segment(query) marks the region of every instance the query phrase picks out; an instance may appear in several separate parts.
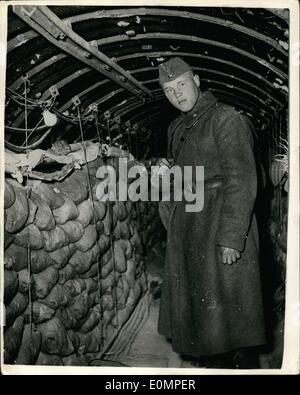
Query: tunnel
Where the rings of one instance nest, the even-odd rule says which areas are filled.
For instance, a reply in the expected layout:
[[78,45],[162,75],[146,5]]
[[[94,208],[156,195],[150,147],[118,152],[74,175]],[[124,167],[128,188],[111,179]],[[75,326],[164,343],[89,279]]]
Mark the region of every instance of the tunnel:
[[159,82],[159,67],[174,57],[182,58],[199,77],[201,92],[209,91],[224,105],[235,110],[249,121],[253,135],[257,177],[257,195],[254,210],[258,221],[260,249],[260,265],[266,340],[256,351],[256,368],[280,369],[283,356],[288,203],[289,59],[289,9],[280,8],[204,7],[189,6],[39,6],[23,4],[7,7],[7,31],[5,97],[4,288],[5,319],[4,336],[4,363],[10,365],[168,367],[200,367],[189,358],[179,357],[172,350],[171,343],[157,332],[158,311],[164,284],[164,271],[168,234],[159,216],[159,202],[142,199],[135,201],[101,201],[99,168],[117,169],[117,177],[121,178],[119,165],[126,157],[128,166],[138,165],[149,178],[149,168],[168,156],[168,127],[180,113],[168,101]]

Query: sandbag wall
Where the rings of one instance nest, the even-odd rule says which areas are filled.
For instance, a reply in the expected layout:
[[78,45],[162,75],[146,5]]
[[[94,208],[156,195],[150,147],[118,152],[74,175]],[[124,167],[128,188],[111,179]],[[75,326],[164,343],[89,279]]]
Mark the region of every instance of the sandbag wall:
[[[97,200],[96,189],[99,180],[95,177],[98,167],[103,163],[101,158],[89,164],[90,186],[88,181],[86,164],[79,170],[74,170],[64,181],[53,183],[34,181],[25,188],[12,178],[5,180],[4,222],[4,265],[4,298],[6,313],[6,322],[4,334],[5,363],[48,365],[72,364],[78,355],[104,352],[116,336],[123,324],[127,321],[147,289],[147,282],[144,265],[143,255],[160,237],[161,224],[157,214],[157,207],[151,203],[113,202],[105,203]],[[89,194],[89,189],[93,192],[94,204]]]

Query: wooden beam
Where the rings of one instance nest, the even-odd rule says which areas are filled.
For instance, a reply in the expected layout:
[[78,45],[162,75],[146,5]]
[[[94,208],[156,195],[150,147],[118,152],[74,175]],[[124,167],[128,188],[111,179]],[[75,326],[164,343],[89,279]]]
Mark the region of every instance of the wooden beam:
[[151,92],[146,89],[140,82],[133,78],[130,74],[97,49],[93,43],[89,43],[77,34],[65,23],[59,18],[47,7],[43,6],[39,7],[29,6],[13,6],[13,10],[18,16],[50,42],[69,54],[75,57],[92,68],[103,74],[135,95],[143,99],[147,95],[151,96]]

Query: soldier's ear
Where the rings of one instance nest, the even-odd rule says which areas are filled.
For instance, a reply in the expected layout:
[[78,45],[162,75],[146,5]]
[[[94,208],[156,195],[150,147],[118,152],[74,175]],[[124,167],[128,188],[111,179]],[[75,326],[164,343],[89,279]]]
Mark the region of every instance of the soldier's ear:
[[200,87],[200,79],[198,75],[196,73],[193,77],[194,81],[198,88]]

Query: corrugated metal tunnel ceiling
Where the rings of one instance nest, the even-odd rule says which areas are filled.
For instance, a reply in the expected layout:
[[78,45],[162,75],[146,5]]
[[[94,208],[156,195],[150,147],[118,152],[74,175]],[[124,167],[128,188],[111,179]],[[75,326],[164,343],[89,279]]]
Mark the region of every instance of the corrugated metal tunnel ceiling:
[[[95,125],[88,118],[95,104],[100,112],[99,120],[105,127],[105,114],[109,111],[111,119],[138,128],[150,136],[151,146],[165,142],[165,129],[175,114],[165,99],[158,83],[158,64],[174,56],[182,56],[200,76],[202,90],[210,89],[222,101],[232,105],[252,118],[259,132],[271,128],[277,115],[287,109],[288,80],[288,11],[283,10],[209,7],[127,7],[58,6],[47,7],[17,6],[9,8],[7,56],[6,142],[20,147],[23,143],[22,129],[25,125],[25,108],[21,97],[24,93],[24,74],[30,82],[28,91],[27,128],[35,128],[41,117],[41,103],[51,99],[51,87],[55,86],[59,93],[55,100],[54,108],[66,124],[64,128],[59,125],[55,133],[72,142],[79,136],[78,124],[70,121],[76,117],[76,108],[72,99],[77,96],[80,101],[80,109],[84,122],[85,138],[93,138],[96,134]],[[38,126],[29,139],[29,145],[37,143],[46,130]],[[49,146],[53,136],[42,141]],[[140,139],[143,143],[145,136],[141,133]]]

